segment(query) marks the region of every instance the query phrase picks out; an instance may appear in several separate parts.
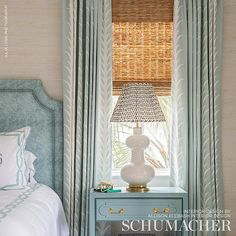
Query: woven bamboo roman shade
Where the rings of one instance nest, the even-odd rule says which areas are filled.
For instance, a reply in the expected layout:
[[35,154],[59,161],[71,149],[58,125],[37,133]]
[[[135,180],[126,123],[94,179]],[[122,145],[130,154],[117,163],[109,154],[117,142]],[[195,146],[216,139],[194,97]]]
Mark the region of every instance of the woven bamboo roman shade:
[[172,48],[173,11],[173,0],[112,0],[113,42],[113,90],[114,94],[119,94],[123,84],[133,82],[140,83],[150,83],[153,85],[159,96],[164,95],[170,95],[171,87]]

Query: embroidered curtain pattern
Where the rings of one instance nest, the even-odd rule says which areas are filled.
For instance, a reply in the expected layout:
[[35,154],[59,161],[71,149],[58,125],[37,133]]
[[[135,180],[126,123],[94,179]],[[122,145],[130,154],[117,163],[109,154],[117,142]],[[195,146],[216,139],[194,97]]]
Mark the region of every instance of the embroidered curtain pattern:
[[[172,106],[171,163],[171,181],[173,185],[182,187],[189,191],[189,209],[208,209],[217,211],[223,209],[223,189],[221,156],[220,109],[221,62],[222,50],[222,42],[223,0],[209,0],[205,1],[199,0],[175,0],[174,7],[173,71],[172,90]],[[223,234],[223,232],[189,232],[189,235],[207,235],[218,236]],[[195,220],[200,218],[192,216]]]
[[[64,2],[64,64],[64,141],[64,194],[63,201],[66,214],[70,229],[70,236],[85,236],[89,235],[88,230],[89,193],[91,188],[95,186],[102,180],[110,180],[111,174],[111,125],[110,120],[112,108],[112,33],[111,4],[111,0],[69,0]],[[106,231],[109,230],[109,225],[99,223],[98,228],[100,235],[105,235]]]

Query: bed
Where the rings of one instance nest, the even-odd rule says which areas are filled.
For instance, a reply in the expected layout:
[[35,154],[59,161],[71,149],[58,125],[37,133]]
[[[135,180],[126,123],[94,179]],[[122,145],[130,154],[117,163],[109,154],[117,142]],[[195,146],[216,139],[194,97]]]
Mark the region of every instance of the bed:
[[63,136],[62,113],[62,103],[51,99],[45,92],[40,80],[0,80],[0,132],[7,132],[19,129],[23,127],[30,127],[30,133],[26,143],[25,150],[32,152],[37,158],[34,163],[35,173],[34,177],[37,183],[31,183],[21,189],[7,190],[0,190],[0,235],[9,236],[69,236],[68,229],[61,200],[63,191]]

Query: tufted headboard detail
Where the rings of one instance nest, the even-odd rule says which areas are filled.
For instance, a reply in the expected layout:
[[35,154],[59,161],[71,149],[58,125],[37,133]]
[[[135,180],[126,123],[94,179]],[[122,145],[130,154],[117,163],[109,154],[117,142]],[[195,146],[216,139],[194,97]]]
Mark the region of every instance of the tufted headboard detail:
[[38,157],[34,164],[36,170],[35,179],[40,183],[46,184],[56,191],[60,197],[62,197],[63,185],[63,130],[62,107],[62,102],[56,101],[48,96],[43,89],[42,82],[39,80],[0,80],[0,132],[12,131],[27,126],[31,126],[31,132],[27,142],[26,149],[34,153]]

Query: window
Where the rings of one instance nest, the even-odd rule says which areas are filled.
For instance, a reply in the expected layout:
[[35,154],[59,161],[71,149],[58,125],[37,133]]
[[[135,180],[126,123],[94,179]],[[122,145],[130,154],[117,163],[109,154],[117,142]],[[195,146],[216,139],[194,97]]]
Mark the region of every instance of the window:
[[[145,82],[152,83],[159,97],[159,101],[166,118],[167,122],[157,123],[148,123],[142,124],[144,133],[150,138],[151,144],[146,150],[145,155],[146,161],[150,163],[156,170],[156,174],[164,173],[168,175],[169,165],[168,145],[170,105],[172,49],[173,8],[173,0],[112,0],[113,40],[113,103],[115,104],[122,87],[124,83],[139,82]],[[129,161],[130,155],[130,151],[125,142],[126,138],[132,134],[132,128],[135,124],[127,123],[112,123],[113,165],[113,176],[118,176],[122,166]]]

